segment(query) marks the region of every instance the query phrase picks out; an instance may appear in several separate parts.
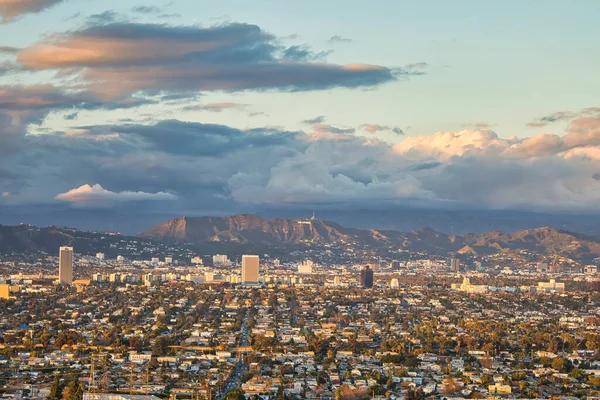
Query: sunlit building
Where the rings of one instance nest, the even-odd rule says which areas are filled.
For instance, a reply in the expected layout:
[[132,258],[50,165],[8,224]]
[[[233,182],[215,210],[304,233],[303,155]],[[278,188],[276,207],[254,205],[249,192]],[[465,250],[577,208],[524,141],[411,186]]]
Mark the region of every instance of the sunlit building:
[[64,246],[60,247],[59,254],[59,283],[69,285],[73,282],[73,248],[71,247]]

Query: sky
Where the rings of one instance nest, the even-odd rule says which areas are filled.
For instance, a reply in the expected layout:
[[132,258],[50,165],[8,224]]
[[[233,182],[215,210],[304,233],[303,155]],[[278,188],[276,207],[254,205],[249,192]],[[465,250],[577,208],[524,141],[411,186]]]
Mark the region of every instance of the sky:
[[186,1],[0,0],[0,223],[35,222],[39,215],[101,215],[107,219],[161,215],[221,215],[281,208],[326,209],[404,208],[502,210],[591,213],[600,212],[600,25],[596,24],[600,9],[598,1],[386,1]]

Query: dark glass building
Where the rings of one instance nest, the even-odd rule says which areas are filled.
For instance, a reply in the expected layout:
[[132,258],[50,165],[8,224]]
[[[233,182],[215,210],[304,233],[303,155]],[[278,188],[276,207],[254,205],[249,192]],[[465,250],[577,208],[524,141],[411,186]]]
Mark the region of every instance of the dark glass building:
[[366,289],[373,288],[374,276],[373,270],[370,269],[370,266],[366,265],[364,269],[361,270],[360,281],[361,286]]

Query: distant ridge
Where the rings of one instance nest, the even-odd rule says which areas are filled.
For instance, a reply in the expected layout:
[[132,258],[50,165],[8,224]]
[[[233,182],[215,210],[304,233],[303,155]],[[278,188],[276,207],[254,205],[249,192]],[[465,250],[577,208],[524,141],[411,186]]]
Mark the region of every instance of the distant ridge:
[[426,227],[408,233],[386,230],[364,230],[344,227],[334,222],[318,220],[276,219],[267,220],[254,215],[243,214],[224,217],[180,217],[163,222],[150,228],[138,236],[166,243],[180,244],[184,243],[199,244],[210,242],[218,242],[278,246],[310,244],[355,244],[378,248],[388,247],[399,248],[414,252],[427,252],[435,254],[446,254],[451,253],[481,255],[509,251],[525,250],[547,255],[562,254],[577,259],[592,259],[600,256],[600,238],[583,235],[547,227],[517,231],[510,233],[495,231],[484,233],[457,235],[447,235]]

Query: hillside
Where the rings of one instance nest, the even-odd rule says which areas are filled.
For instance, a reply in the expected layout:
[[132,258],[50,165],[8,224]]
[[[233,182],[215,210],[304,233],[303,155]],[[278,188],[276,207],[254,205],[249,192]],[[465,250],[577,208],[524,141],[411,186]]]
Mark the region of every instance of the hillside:
[[396,248],[414,252],[427,252],[435,254],[446,254],[451,252],[477,254],[491,254],[499,252],[524,250],[547,255],[560,253],[576,259],[588,259],[600,256],[600,238],[577,234],[545,227],[507,233],[495,231],[479,234],[449,235],[437,232],[429,228],[423,228],[409,233],[385,230],[363,230],[345,227],[333,222],[317,220],[310,221],[302,220],[278,219],[267,220],[253,215],[237,215],[225,217],[181,217],[158,224],[138,236],[166,243],[181,243],[200,244],[210,242],[221,242],[247,244],[259,244],[269,246],[284,246],[308,244],[353,244],[376,248]]

